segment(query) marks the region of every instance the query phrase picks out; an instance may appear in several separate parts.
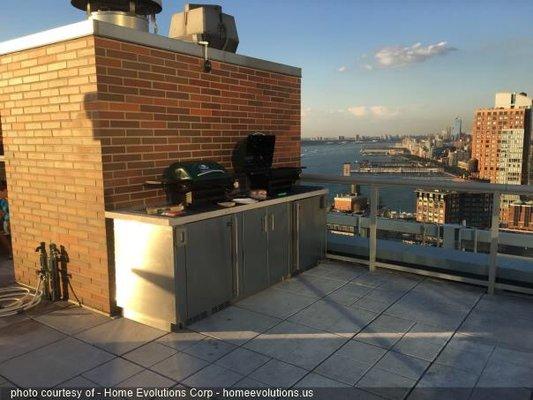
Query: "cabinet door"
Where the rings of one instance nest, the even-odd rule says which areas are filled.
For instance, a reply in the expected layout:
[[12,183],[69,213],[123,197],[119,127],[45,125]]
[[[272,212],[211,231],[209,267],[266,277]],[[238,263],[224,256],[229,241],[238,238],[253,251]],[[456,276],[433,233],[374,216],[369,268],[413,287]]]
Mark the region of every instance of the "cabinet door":
[[326,213],[325,200],[322,195],[297,201],[295,207],[297,229],[296,260],[296,268],[302,271],[306,270],[316,265],[325,255],[326,219]]
[[186,260],[188,319],[211,313],[213,309],[231,300],[233,296],[233,263],[232,216],[226,216],[188,224],[186,230]]
[[267,211],[268,215],[268,253],[269,275],[269,284],[271,285],[281,280],[290,273],[290,258],[291,236],[290,203],[284,203],[274,206],[270,206]]
[[255,293],[267,287],[269,282],[268,273],[267,244],[267,216],[265,207],[248,211],[242,213],[242,226],[241,255],[242,265],[241,294],[245,296]]

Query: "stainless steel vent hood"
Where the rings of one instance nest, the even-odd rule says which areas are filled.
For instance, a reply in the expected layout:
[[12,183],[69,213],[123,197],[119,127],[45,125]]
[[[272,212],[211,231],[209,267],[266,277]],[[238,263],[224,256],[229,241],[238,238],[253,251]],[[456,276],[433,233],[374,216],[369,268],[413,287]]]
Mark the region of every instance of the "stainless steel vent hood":
[[149,32],[149,17],[152,16],[155,22],[155,14],[162,12],[162,0],[71,0],[71,4],[77,8],[87,12],[89,18],[106,22],[142,31]]

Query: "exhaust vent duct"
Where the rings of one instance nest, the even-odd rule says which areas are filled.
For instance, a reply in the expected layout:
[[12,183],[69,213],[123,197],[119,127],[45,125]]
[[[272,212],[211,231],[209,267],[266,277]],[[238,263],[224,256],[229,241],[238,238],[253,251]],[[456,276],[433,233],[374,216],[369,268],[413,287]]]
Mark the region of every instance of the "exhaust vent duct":
[[184,11],[173,15],[170,26],[169,37],[176,39],[197,43],[200,42],[207,42],[209,47],[230,52],[236,52],[239,42],[235,20],[233,16],[223,13],[221,6],[215,5],[193,4],[186,4]]
[[155,21],[155,14],[162,12],[162,0],[71,0],[71,4],[77,8],[87,12],[88,18],[102,21],[129,28],[149,32],[149,16]]

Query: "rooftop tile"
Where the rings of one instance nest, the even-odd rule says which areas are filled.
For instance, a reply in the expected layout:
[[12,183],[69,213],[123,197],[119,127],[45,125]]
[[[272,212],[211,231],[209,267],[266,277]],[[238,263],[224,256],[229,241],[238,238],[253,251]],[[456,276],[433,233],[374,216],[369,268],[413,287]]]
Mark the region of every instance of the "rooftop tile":
[[121,355],[165,335],[166,332],[123,318],[121,318],[97,326],[88,330],[82,332],[76,335],[77,338],[118,355]]

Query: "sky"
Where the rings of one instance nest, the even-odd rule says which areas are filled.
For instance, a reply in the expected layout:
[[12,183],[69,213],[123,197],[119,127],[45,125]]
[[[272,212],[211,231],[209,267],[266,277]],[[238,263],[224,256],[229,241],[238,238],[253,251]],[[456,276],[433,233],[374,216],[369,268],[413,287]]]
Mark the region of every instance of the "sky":
[[[495,93],[501,91],[523,91],[533,94],[533,0],[437,0],[230,0],[210,1],[203,2],[221,4],[224,12],[235,15],[240,41],[237,53],[302,67],[302,136],[317,136],[403,134],[425,134],[439,132],[452,123],[456,116],[462,117],[465,130],[469,131],[475,108],[492,106]],[[69,5],[69,0],[0,0],[0,41],[83,20],[85,14]],[[157,17],[161,34],[167,34],[172,13],[181,11],[185,2],[180,0],[163,0],[165,10]]]

